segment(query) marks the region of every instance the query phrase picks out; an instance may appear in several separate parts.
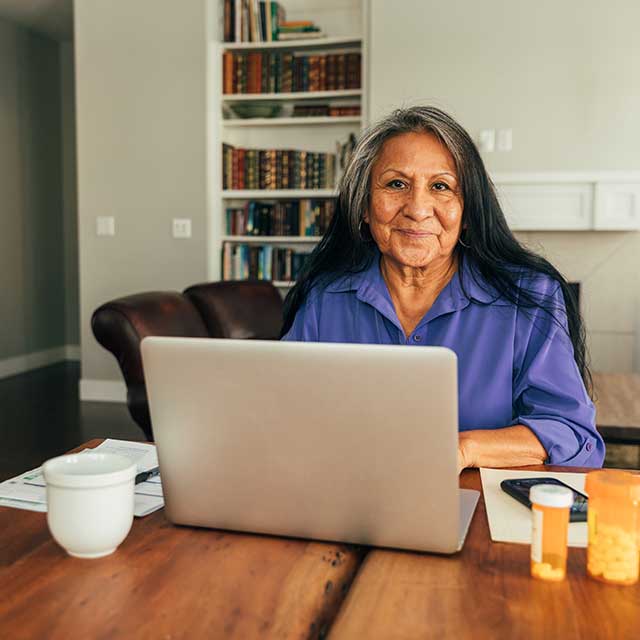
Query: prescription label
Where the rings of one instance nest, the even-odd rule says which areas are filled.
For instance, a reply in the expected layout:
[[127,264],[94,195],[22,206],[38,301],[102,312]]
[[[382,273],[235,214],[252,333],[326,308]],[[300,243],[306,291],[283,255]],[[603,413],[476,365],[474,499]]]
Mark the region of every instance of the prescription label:
[[532,561],[538,563],[542,562],[542,546],[543,524],[543,511],[533,508],[532,511],[532,531],[531,554]]

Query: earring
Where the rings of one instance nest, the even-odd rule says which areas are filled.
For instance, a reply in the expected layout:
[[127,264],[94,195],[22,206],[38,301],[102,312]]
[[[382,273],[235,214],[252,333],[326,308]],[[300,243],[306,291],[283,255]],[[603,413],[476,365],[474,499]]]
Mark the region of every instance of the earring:
[[358,227],[359,234],[361,238],[365,241],[371,241],[370,230],[368,234],[369,237],[365,236],[365,234],[363,230],[363,223],[367,224],[364,219],[365,218],[361,218]]
[[469,249],[471,248],[470,245],[465,244],[462,240],[460,236],[458,239],[459,244],[463,247],[467,249]]

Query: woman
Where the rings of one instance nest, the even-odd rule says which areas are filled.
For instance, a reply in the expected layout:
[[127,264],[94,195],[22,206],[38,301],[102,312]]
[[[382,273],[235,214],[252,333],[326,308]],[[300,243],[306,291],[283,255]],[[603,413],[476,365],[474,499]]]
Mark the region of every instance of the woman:
[[342,178],[336,210],[331,226],[316,248],[286,300],[283,340],[446,346],[457,352],[459,376],[459,468],[478,466],[514,466],[544,463],[583,466],[602,466],[605,445],[595,428],[595,410],[586,389],[590,379],[586,361],[584,330],[577,306],[565,279],[549,262],[522,247],[509,230],[492,184],[474,144],[465,130],[443,111],[430,107],[417,107],[395,111],[363,135]]

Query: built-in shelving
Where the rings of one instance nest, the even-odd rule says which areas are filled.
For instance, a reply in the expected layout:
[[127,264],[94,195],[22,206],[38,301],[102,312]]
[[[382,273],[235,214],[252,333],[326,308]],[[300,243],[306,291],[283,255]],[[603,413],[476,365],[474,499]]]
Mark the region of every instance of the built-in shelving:
[[223,94],[222,97],[223,102],[269,101],[310,100],[320,100],[340,98],[360,97],[362,94],[362,89],[347,89],[345,90],[322,91],[304,92],[278,93],[246,94]]
[[251,244],[291,244],[295,243],[302,244],[316,244],[321,238],[317,236],[255,236],[233,235],[227,235],[222,238],[223,241]]
[[[296,253],[311,251],[321,238],[313,236],[247,236],[226,234],[226,208],[243,206],[247,201],[265,201],[336,198],[341,169],[336,161],[336,187],[328,189],[241,189],[222,189],[222,143],[246,149],[287,149],[336,154],[338,147],[348,142],[350,134],[359,132],[366,124],[368,115],[365,96],[367,76],[366,69],[368,14],[367,3],[361,0],[345,0],[344,4],[318,9],[319,5],[309,2],[307,11],[303,3],[292,10],[293,19],[311,19],[332,35],[326,37],[268,42],[223,42],[216,26],[212,32],[208,73],[209,133],[208,149],[210,190],[209,195],[209,277],[214,280],[222,276],[221,252],[225,244],[260,246],[294,249]],[[315,54],[346,54],[355,51],[362,53],[361,88],[355,89],[258,94],[223,93],[223,57],[225,53],[276,52]],[[337,116],[293,116],[295,104],[317,104],[333,106],[360,105],[360,114]],[[279,117],[239,118],[233,112],[233,104],[253,103],[257,106],[264,102],[274,102],[283,105]],[[278,280],[273,284],[281,289],[289,289],[293,282]],[[221,17],[223,3],[219,0]]]
[[282,126],[334,125],[339,125],[360,124],[363,119],[359,116],[310,116],[308,117],[261,118],[233,119],[225,119],[222,123],[222,127],[259,127]]
[[336,191],[332,189],[320,189],[274,190],[222,190],[222,196],[224,200],[239,199],[268,200],[273,199],[288,199],[305,198],[314,199],[336,197]]
[[321,49],[342,47],[347,48],[359,47],[362,42],[362,38],[358,36],[351,37],[332,37],[281,41],[263,42],[226,42],[222,44],[223,51],[263,50],[280,49],[296,50],[299,49]]

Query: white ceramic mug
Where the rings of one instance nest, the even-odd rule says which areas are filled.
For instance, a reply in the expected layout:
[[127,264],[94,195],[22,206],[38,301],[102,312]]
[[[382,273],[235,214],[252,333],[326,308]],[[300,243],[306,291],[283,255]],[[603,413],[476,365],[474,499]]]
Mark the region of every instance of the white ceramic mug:
[[72,556],[83,558],[98,558],[111,554],[126,537],[133,523],[136,464],[124,456],[109,453],[93,452],[85,452],[53,458],[43,464],[43,473],[47,486],[47,522],[53,538]]

